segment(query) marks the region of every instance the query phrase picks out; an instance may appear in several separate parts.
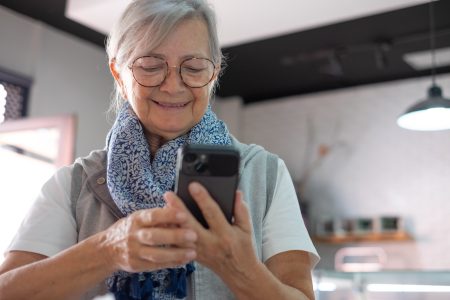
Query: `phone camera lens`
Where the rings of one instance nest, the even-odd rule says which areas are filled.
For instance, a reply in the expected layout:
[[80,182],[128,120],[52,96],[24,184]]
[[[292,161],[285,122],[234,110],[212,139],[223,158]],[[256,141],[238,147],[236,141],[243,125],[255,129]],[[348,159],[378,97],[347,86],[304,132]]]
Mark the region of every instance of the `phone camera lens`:
[[207,164],[200,162],[199,162],[195,164],[195,169],[198,173],[202,173],[206,171],[207,169]]
[[185,155],[184,158],[185,161],[190,163],[193,162],[197,159],[197,155],[192,153],[189,153]]

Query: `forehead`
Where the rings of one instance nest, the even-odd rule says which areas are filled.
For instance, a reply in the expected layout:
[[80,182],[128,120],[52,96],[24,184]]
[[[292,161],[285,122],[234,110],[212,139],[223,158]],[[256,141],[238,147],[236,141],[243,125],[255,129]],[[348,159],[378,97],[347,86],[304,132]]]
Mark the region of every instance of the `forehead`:
[[139,52],[140,55],[156,55],[161,56],[169,60],[176,59],[180,59],[193,56],[211,58],[208,30],[206,23],[202,20],[197,18],[191,19],[183,20],[172,29],[156,47],[142,47]]

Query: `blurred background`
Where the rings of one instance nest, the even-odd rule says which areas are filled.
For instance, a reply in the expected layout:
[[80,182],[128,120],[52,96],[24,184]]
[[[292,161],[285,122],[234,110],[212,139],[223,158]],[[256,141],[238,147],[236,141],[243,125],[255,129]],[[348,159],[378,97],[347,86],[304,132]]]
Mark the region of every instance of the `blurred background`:
[[[427,98],[427,91],[433,81],[442,88],[443,97],[450,98],[450,1],[398,0],[315,0],[245,0],[209,1],[216,8],[221,46],[229,61],[212,106],[217,114],[226,121],[232,133],[243,142],[260,144],[285,160],[297,189],[304,219],[322,259],[314,272],[317,299],[448,299],[450,295],[450,250],[448,213],[450,209],[450,130],[416,131],[397,126],[397,118],[418,101]],[[105,137],[111,125],[106,116],[113,85],[104,48],[106,35],[116,19],[130,1],[46,0],[36,1],[0,0],[0,123],[0,252],[7,246],[33,197],[55,169],[104,146]]]

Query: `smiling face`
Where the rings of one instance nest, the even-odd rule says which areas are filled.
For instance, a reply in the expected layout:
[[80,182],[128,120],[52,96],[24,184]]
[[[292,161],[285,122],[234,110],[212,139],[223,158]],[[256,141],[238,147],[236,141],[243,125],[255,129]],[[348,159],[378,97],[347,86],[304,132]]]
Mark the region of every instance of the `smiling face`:
[[135,80],[130,68],[124,67],[119,75],[116,70],[115,65],[111,64],[111,70],[122,91],[122,96],[129,102],[142,124],[148,137],[155,135],[167,140],[171,140],[187,132],[200,121],[206,110],[209,102],[210,93],[214,80],[204,87],[198,88],[192,88],[185,85],[181,79],[178,68],[181,62],[192,57],[210,58],[208,31],[204,21],[197,19],[190,19],[180,22],[160,45],[150,51],[142,51],[138,57],[142,55],[149,55],[162,58],[167,61],[169,68],[168,74],[160,86],[154,87],[143,87]]

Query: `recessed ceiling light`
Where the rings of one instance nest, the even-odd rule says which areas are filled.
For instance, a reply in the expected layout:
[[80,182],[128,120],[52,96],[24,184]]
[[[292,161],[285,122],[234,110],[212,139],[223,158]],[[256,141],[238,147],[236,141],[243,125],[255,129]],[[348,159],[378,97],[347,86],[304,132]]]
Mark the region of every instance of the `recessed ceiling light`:
[[[430,50],[425,51],[413,52],[403,55],[403,60],[416,70],[420,71],[430,69],[432,68],[432,54]],[[445,66],[450,66],[450,47],[435,49],[435,56],[436,60],[435,67],[439,68]]]

